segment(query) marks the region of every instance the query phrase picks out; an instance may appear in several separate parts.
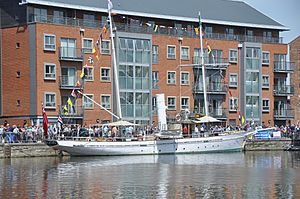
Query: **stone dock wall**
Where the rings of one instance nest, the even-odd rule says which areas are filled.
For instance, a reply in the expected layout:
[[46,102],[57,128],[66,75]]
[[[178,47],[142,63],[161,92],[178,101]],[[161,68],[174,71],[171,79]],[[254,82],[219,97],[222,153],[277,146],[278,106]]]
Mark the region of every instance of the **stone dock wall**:
[[[43,143],[16,143],[14,144],[0,144],[0,158],[31,157],[38,157],[55,156],[59,156],[58,150],[54,150],[50,147]],[[276,140],[249,140],[248,139],[243,148],[247,151],[263,151],[280,150],[284,150],[288,148],[291,144],[292,143],[291,139],[280,139]],[[64,153],[64,155],[68,155],[66,154]]]

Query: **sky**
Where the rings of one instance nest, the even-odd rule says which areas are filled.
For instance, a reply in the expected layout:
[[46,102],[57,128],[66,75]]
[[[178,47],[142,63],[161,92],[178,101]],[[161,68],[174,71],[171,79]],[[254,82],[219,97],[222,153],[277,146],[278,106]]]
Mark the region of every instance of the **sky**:
[[280,36],[284,38],[283,39],[284,43],[288,43],[290,42],[299,36],[300,36],[300,0],[241,0],[239,1],[243,1],[253,7],[257,10],[288,28],[291,30],[287,31],[281,32]]

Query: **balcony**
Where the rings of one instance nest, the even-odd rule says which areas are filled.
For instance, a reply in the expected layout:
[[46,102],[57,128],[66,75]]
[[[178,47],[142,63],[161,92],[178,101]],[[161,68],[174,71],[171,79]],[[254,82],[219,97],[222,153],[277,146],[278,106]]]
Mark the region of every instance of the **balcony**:
[[[113,23],[118,31],[131,32],[136,33],[157,34],[173,36],[178,37],[186,37],[197,38],[199,37],[196,33],[194,29],[182,28],[181,29],[173,26],[164,26],[160,25],[155,32],[153,26],[149,26],[145,23],[139,25],[135,25],[124,23]],[[28,23],[33,23],[38,22],[45,23],[62,25],[67,26],[86,27],[91,28],[99,28],[103,27],[103,23],[99,20],[85,20],[76,18],[62,17],[55,17],[52,15],[39,15],[29,14]],[[241,42],[246,42],[269,43],[275,43],[273,44],[283,43],[283,37],[275,37],[251,36],[235,34],[211,33],[204,33],[204,37],[209,39],[224,40],[233,40]]]
[[[227,111],[228,113],[227,109],[223,108],[216,108],[208,107],[208,115],[215,118],[220,119],[227,119]],[[200,112],[197,114],[204,115],[205,115],[204,108],[205,107],[200,107]]]
[[274,72],[283,73],[291,73],[293,72],[295,68],[295,64],[294,62],[278,61],[274,61]]
[[[227,58],[220,58],[204,57],[204,64],[206,69],[215,69],[220,70],[218,69],[226,70],[228,68],[229,64],[229,62]],[[193,57],[193,60],[194,68],[201,68],[201,57]],[[200,65],[195,65],[198,64]]]
[[77,119],[83,118],[83,112],[84,108],[81,106],[72,106],[66,105],[67,109],[66,111],[64,108],[64,106],[60,105],[59,106],[59,115],[60,113],[61,117],[66,118],[79,118]]
[[276,120],[280,120],[293,119],[294,117],[294,109],[274,109],[274,119]]
[[76,77],[72,76],[60,76],[59,79],[59,83],[60,89],[82,89],[82,85],[78,86],[77,87],[76,83],[79,79],[80,82],[80,79]]
[[[226,95],[228,89],[226,84],[220,83],[210,83],[206,85],[206,90],[207,94],[219,94]],[[202,84],[201,85],[197,84],[195,84],[193,89],[194,93],[204,93]]]
[[274,92],[274,96],[285,96],[294,95],[294,87],[289,85],[275,85],[274,87],[273,94]]
[[59,50],[59,59],[62,61],[74,61],[83,62],[83,55],[82,50],[81,48],[65,47],[60,47]]

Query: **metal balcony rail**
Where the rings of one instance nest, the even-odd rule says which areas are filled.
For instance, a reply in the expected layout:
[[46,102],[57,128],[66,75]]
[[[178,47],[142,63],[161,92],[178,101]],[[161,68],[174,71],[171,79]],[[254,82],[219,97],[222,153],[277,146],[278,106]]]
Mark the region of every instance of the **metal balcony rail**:
[[274,109],[274,118],[281,119],[279,118],[283,119],[290,118],[294,118],[294,109]]
[[60,60],[75,61],[83,61],[83,52],[81,48],[69,47],[60,47],[59,50],[59,56]]
[[[215,83],[210,83],[206,85],[206,91],[209,93],[214,93],[218,94],[218,93],[222,94],[227,93],[228,88],[227,84],[221,83],[222,82],[219,82]],[[198,92],[202,93],[203,91],[203,87],[201,83],[200,85],[196,83],[193,88],[194,92]]]
[[[139,33],[160,34],[165,35],[196,38],[199,37],[192,26],[189,28],[181,28],[172,26],[168,26],[158,25],[157,28],[153,25],[147,25],[147,23],[134,24],[122,23],[118,22],[114,24],[117,30],[120,31]],[[58,17],[51,15],[41,15],[29,14],[28,23],[36,22],[40,22],[44,23],[57,24],[71,26],[87,27],[94,28],[99,28],[103,27],[106,22],[107,21],[103,22],[99,20],[88,20],[75,18],[65,17]],[[227,40],[234,40],[242,42],[248,42],[269,43],[283,43],[283,37],[272,37],[254,36],[234,34],[216,33],[204,33],[204,37],[208,39]]]
[[79,79],[80,82],[80,78],[73,76],[64,75],[59,77],[59,85],[61,89],[81,89],[82,87],[81,83],[80,85],[76,85]]
[[83,112],[84,108],[81,106],[73,105],[75,106],[65,105],[59,105],[59,115],[60,113],[61,117],[66,118],[82,118],[83,116]]
[[[206,56],[204,58],[204,64],[207,69],[222,69],[226,70],[229,65],[229,62],[227,58],[214,57],[210,57]],[[201,57],[197,56],[194,56],[193,59],[193,64],[200,64],[193,67],[195,68],[201,67]]]
[[[208,112],[209,116],[211,116],[215,118],[227,118],[227,115],[228,109],[222,108],[216,108],[208,107]],[[196,110],[196,114],[197,113],[201,115],[205,115],[204,107],[200,107],[199,111],[197,112]]]
[[294,87],[289,85],[274,85],[274,89],[273,91],[274,95],[294,95]]
[[295,69],[295,64],[294,62],[278,61],[274,61],[274,72],[293,72]]

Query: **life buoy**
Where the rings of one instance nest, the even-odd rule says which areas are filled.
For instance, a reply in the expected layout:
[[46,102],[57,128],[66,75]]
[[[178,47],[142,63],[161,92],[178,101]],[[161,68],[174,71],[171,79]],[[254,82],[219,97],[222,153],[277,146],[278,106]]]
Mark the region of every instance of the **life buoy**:
[[177,113],[175,117],[177,121],[180,121],[181,120],[181,116],[179,112],[178,115]]

